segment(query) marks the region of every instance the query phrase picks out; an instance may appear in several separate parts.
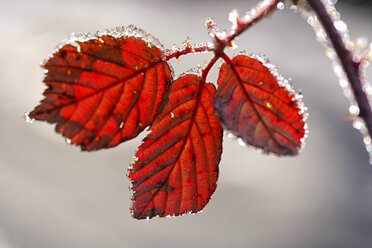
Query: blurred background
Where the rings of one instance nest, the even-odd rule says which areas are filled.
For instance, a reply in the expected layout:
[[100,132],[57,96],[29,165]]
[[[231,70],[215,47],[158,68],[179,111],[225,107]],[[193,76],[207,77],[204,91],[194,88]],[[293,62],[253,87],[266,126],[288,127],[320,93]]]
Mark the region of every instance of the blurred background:
[[[243,13],[255,5],[256,1],[144,1],[32,0],[1,0],[0,17],[0,248],[100,248],[185,247],[324,248],[372,248],[372,166],[368,164],[368,155],[363,146],[361,136],[345,119],[348,103],[332,71],[330,60],[325,56],[323,47],[317,42],[310,26],[296,14],[287,11],[278,11],[242,34],[236,42],[238,49],[227,51],[231,55],[241,50],[266,54],[280,69],[283,75],[292,78],[296,90],[301,89],[310,117],[308,121],[310,133],[306,146],[301,155],[293,158],[278,158],[257,153],[250,148],[239,146],[235,140],[224,137],[224,147],[217,190],[202,213],[180,217],[139,221],[132,218],[129,212],[131,192],[127,189],[130,183],[126,176],[126,171],[136,149],[144,135],[111,149],[88,153],[66,144],[63,138],[54,132],[54,126],[39,122],[28,124],[23,120],[23,113],[32,110],[42,98],[41,92],[46,88],[42,83],[43,75],[38,63],[50,55],[58,43],[73,32],[93,32],[124,25],[134,24],[157,37],[169,49],[175,42],[179,47],[188,35],[193,43],[209,41],[204,25],[205,19],[212,16],[221,28],[229,28],[228,13],[235,8]],[[372,2],[360,4],[340,1],[337,5],[354,38],[363,36],[372,41]],[[176,76],[198,64],[208,61],[212,54],[182,56],[179,62],[171,60]],[[214,83],[218,74],[215,67],[208,79]]]

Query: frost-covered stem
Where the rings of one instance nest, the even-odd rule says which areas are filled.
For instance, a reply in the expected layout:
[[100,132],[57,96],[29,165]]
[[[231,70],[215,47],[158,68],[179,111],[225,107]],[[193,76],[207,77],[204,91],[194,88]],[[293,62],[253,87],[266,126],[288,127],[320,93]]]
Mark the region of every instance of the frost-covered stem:
[[236,12],[236,19],[233,17],[229,20],[233,23],[231,28],[227,32],[226,36],[223,38],[216,37],[218,43],[224,44],[224,47],[231,44],[232,41],[243,32],[255,23],[264,17],[265,17],[274,10],[279,2],[279,0],[263,0],[257,4],[257,6],[250,11],[244,16],[239,18]]
[[276,7],[279,2],[279,0],[264,0],[259,3],[258,4],[255,9],[248,14],[247,18],[237,18],[237,24],[235,28],[234,26],[229,30],[228,41],[229,42],[230,42],[236,37],[246,30],[249,27],[259,20],[264,17],[272,11],[276,9]]
[[165,52],[164,54],[165,58],[164,60],[166,61],[173,58],[177,58],[177,60],[179,56],[184,55],[192,53],[199,53],[203,52],[212,51],[214,50],[214,48],[211,43],[205,43],[197,45],[191,45],[188,43],[187,43],[184,48],[177,49]]
[[[222,54],[226,46],[230,46],[233,40],[256,22],[258,21],[274,10],[279,2],[279,0],[262,0],[255,7],[244,16],[240,18],[236,15],[235,19],[231,20],[233,23],[230,29],[226,33],[222,38],[217,34],[213,32],[214,43],[207,43],[196,45],[191,45],[187,42],[184,48],[176,49],[165,52],[163,60],[166,61],[173,58],[177,58],[183,55],[193,53],[197,53],[210,51],[214,51],[215,55],[219,58]],[[208,28],[208,23],[206,23],[206,24]]]
[[359,69],[360,63],[354,62],[352,58],[353,57],[350,51],[346,48],[341,36],[335,27],[333,22],[321,0],[307,0],[308,4],[313,10],[316,14],[328,36],[333,46],[342,65],[344,71],[351,85],[352,90],[360,111],[359,116],[363,119],[368,130],[369,135],[372,137],[372,113],[370,104],[366,95],[363,90],[361,80],[360,81]]

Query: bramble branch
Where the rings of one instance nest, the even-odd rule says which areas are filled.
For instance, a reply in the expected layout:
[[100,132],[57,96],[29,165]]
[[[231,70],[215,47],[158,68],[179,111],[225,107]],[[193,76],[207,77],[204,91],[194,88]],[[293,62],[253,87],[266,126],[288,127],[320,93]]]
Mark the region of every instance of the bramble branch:
[[179,59],[178,58],[182,55],[184,55],[192,53],[199,53],[203,52],[212,51],[215,49],[213,45],[210,44],[212,43],[207,43],[196,45],[190,45],[188,41],[183,49],[176,49],[171,51],[165,52],[165,59],[163,60],[167,61],[173,58]]
[[165,53],[165,61],[166,61],[172,58],[178,58],[179,56],[194,53],[213,51],[217,57],[217,59],[221,57],[226,46],[231,46],[233,40],[251,26],[258,21],[276,9],[276,7],[280,0],[263,0],[257,4],[255,8],[253,8],[243,17],[239,18],[238,13],[234,11],[230,13],[229,20],[233,23],[229,30],[220,32],[212,20],[207,21],[206,25],[213,39],[213,43],[207,43],[196,45],[191,45],[187,42],[184,48],[172,50]]
[[359,72],[360,63],[353,61],[352,57],[352,53],[346,48],[344,43],[339,33],[335,27],[333,22],[321,0],[307,0],[308,4],[313,10],[316,14],[328,36],[335,50],[340,61],[344,71],[350,83],[352,90],[360,111],[358,116],[363,119],[368,130],[369,135],[372,137],[372,113],[370,104],[366,95],[363,90]]

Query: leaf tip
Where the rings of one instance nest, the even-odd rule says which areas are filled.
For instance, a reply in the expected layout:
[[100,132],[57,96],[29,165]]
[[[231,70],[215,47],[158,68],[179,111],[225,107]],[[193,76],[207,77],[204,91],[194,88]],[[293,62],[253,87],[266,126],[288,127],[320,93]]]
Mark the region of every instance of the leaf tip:
[[26,122],[26,123],[30,123],[30,124],[34,122],[36,120],[34,118],[30,117],[30,112],[25,112],[23,116],[23,117]]

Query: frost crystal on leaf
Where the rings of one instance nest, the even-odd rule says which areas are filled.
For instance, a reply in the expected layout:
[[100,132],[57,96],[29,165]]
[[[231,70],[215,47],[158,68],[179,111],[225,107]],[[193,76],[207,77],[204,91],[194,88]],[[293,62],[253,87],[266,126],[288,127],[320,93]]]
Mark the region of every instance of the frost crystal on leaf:
[[135,25],[130,25],[126,27],[123,26],[110,29],[106,29],[104,32],[98,31],[94,34],[90,33],[73,33],[67,38],[58,44],[56,50],[58,50],[67,44],[71,45],[75,47],[79,50],[80,45],[76,42],[85,42],[94,39],[100,40],[102,42],[103,40],[99,38],[106,35],[111,36],[117,38],[123,38],[132,36],[133,37],[140,38],[146,42],[148,42],[150,46],[155,46],[163,51],[164,49],[163,45],[160,43],[158,39],[151,35],[147,33],[143,30],[134,26]]
[[29,112],[27,112],[24,114],[24,118],[26,122],[31,124],[32,123],[36,120],[34,119],[29,116]]

